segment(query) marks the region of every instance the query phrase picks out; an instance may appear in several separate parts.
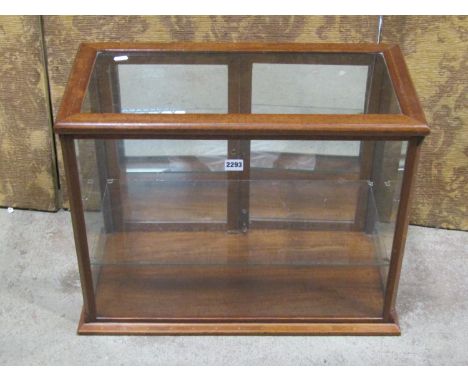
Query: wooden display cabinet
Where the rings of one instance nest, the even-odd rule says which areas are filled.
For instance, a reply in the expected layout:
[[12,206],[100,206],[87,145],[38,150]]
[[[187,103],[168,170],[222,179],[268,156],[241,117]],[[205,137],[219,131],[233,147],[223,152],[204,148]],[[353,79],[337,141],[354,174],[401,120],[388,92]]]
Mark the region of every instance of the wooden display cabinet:
[[377,44],[194,44],[97,43],[80,45],[55,126],[63,151],[84,304],[79,334],[301,334],[395,335],[400,333],[394,308],[407,230],[410,195],[420,146],[429,130],[398,46]]

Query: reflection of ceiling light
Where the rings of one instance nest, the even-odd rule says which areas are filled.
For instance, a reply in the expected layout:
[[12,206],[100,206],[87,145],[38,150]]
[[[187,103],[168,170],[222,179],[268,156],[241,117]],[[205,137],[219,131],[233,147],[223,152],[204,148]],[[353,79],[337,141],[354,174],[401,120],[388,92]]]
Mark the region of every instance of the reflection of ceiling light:
[[122,56],[116,56],[112,59],[115,59],[113,60],[117,62],[118,61],[124,61],[128,60],[128,56],[124,55]]
[[126,171],[126,173],[160,173],[165,172],[169,169],[165,168],[127,168]]
[[122,108],[121,111],[123,113],[128,113],[149,114],[185,114],[188,112],[184,110],[165,110],[153,108]]

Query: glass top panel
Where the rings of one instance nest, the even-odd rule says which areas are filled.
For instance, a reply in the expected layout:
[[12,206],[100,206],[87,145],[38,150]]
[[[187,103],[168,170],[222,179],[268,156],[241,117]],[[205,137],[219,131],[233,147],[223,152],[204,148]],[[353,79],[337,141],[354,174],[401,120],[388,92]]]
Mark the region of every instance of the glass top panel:
[[187,52],[100,52],[97,56],[81,111],[85,113],[177,114],[224,114],[228,113],[259,114],[397,114],[401,112],[383,56],[379,53],[247,53],[213,52],[209,53]]

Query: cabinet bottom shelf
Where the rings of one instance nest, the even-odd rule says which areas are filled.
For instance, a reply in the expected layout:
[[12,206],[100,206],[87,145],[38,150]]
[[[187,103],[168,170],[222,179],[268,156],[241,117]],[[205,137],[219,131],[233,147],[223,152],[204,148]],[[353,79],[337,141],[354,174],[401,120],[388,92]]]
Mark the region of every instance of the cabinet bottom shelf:
[[[223,257],[224,263],[210,263],[208,257],[196,253],[182,259],[177,250],[158,256],[158,250],[167,253],[168,247],[156,248],[168,242],[166,235],[181,240],[180,233],[145,233],[125,233],[125,241],[119,233],[106,235],[103,257],[100,263],[94,265],[94,272],[98,275],[95,286],[96,322],[81,322],[79,330],[81,334],[233,334],[347,334],[364,335],[381,334],[398,335],[399,331],[397,323],[384,323],[382,317],[384,298],[384,284],[381,271],[388,265],[375,262],[375,249],[370,238],[362,232],[304,233],[308,239],[303,245],[322,253],[325,245],[322,241],[335,244],[332,251],[337,264],[317,263],[294,263],[294,256],[279,257],[290,261],[271,263],[274,256],[265,261],[264,254],[250,251],[250,258],[236,250]],[[349,248],[348,239],[360,244],[352,247],[359,250],[348,256],[348,265],[339,255],[342,250],[337,240],[341,237],[343,248]],[[116,256],[116,247],[132,249],[133,259],[147,261],[124,262]],[[252,236],[237,236],[236,242],[256,239],[257,233]],[[204,233],[201,235],[224,235],[230,241],[230,237],[219,233]],[[309,255],[311,260],[319,260],[313,252]],[[184,241],[184,246],[191,247],[191,241]],[[292,235],[284,230],[282,235]],[[282,233],[272,232],[276,237]],[[141,248],[141,253],[137,253],[136,248]]]
[[260,320],[322,318],[327,319],[341,317],[372,319],[381,318],[383,306],[383,292],[378,267],[363,266],[359,267],[331,267],[325,266],[304,268],[283,266],[270,267],[266,266],[258,267],[200,266],[134,267],[111,265],[101,268],[99,283],[96,292],[97,316],[105,319],[114,318],[149,320],[155,319],[166,320]]

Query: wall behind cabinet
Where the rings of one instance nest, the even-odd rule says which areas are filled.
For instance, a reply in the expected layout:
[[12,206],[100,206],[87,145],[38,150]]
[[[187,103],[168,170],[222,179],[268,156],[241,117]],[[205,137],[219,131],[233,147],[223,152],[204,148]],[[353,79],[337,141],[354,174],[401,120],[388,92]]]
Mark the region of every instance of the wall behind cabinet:
[[60,207],[57,202],[57,191],[55,162],[51,124],[49,120],[49,104],[47,96],[47,75],[43,59],[43,53],[41,30],[41,18],[37,16],[0,16],[0,206],[8,206],[49,211],[53,211]]
[[422,149],[410,220],[414,224],[468,230],[468,17],[448,16],[389,16],[384,18],[382,40],[387,43],[398,43],[401,47],[432,132],[425,140]]
[[[61,189],[57,185],[52,131],[48,115],[55,117],[79,43],[86,41],[204,41],[329,42],[376,42],[378,34],[378,16],[42,16],[1,16],[0,24],[0,205],[51,211],[68,206],[60,147],[57,145],[59,174]],[[384,16],[381,42],[400,44],[432,130],[423,147],[410,223],[430,226],[468,230],[468,113],[467,109],[468,79],[468,16]],[[50,87],[51,111],[49,106],[47,87]],[[47,61],[47,71],[43,59],[44,55]]]

